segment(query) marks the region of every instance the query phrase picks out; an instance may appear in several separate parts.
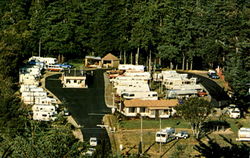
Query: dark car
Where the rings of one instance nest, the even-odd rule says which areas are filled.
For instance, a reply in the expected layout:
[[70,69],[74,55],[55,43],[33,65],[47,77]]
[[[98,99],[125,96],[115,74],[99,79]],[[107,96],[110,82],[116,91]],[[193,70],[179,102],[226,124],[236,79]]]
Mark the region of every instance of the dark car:
[[220,77],[215,73],[211,73],[207,75],[209,76],[209,77],[213,79],[219,79]]
[[61,64],[56,64],[58,65],[62,68],[67,69],[69,69],[73,67],[73,66],[67,63],[63,63]]

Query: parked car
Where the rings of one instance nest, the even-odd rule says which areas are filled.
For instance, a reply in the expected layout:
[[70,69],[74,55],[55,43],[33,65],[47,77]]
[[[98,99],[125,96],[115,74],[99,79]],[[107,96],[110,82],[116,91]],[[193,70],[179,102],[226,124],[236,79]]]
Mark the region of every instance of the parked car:
[[93,156],[95,151],[97,150],[94,148],[90,148],[83,154],[86,156]]
[[202,90],[204,91],[200,91],[198,92],[198,96],[203,97],[203,96],[207,96],[208,95],[206,91]]
[[230,118],[235,118],[236,119],[241,117],[240,109],[234,104],[230,104],[228,108],[228,113]]
[[176,139],[183,138],[185,139],[189,137],[189,136],[188,132],[184,131],[180,131],[180,132],[174,134],[174,137],[175,135]]
[[215,79],[219,79],[220,78],[214,70],[209,70],[207,74],[209,78]]
[[95,137],[91,137],[89,141],[91,147],[92,146],[94,146],[92,147],[97,146],[97,138]]

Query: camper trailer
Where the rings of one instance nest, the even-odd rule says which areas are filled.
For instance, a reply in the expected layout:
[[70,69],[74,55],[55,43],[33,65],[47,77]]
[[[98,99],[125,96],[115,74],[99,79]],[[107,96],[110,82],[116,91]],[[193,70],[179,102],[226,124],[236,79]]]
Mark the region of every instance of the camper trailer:
[[46,112],[56,112],[56,107],[52,105],[44,104],[36,104],[32,106],[32,111],[35,112],[41,111]]
[[167,90],[166,93],[166,98],[169,99],[173,99],[186,97],[187,98],[191,96],[197,96],[197,90],[193,89],[170,89],[172,90]]
[[20,91],[21,93],[25,91],[30,91],[30,89],[37,88],[39,88],[35,85],[23,84],[21,84],[20,89]]
[[55,114],[56,116],[56,112],[49,112],[37,111],[39,112],[34,112],[33,115],[33,120],[44,121],[54,121],[56,119]]
[[238,134],[238,138],[235,140],[240,141],[250,141],[250,128],[243,128],[243,127],[239,129]]
[[25,97],[47,97],[47,92],[43,91],[24,91],[22,94],[22,98]]
[[122,92],[121,96],[125,99],[129,100],[130,99],[134,99],[149,100],[158,100],[158,96],[157,92],[151,91],[144,92],[144,91],[138,91],[133,92]]
[[20,74],[19,77],[19,83],[24,84],[30,85],[34,85],[38,86],[39,85],[39,81],[35,79],[37,78],[33,75],[27,74]]
[[150,91],[150,89],[148,85],[149,84],[138,84],[136,85],[132,85],[128,87],[129,86],[118,86],[116,90],[116,94],[120,96],[122,96],[120,95],[124,92],[142,91],[146,92]]
[[155,140],[157,143],[167,143],[167,142],[170,138],[174,138],[175,129],[170,127],[167,127],[157,132],[156,131]]
[[53,105],[57,107],[58,107],[57,100],[55,98],[45,97],[36,97],[35,100],[35,104],[42,104]]
[[134,85],[141,84],[148,84],[148,81],[146,80],[138,80],[140,81],[136,80],[132,80],[128,81],[126,80],[122,80],[118,82],[114,82],[114,85],[113,83],[114,88],[116,88],[120,86],[125,86],[130,87]]
[[126,64],[121,64],[118,66],[118,70],[133,71],[144,72],[144,68],[146,68],[142,65],[138,65]]

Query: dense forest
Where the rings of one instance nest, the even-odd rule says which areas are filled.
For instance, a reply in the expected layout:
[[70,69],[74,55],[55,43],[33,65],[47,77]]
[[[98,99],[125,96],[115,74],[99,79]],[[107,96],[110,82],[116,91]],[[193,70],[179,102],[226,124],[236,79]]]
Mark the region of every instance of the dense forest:
[[[78,152],[78,150],[66,149],[63,143],[76,149],[78,145],[68,132],[64,132],[67,136],[60,134],[56,136],[57,131],[49,130],[51,125],[32,122],[27,119],[18,97],[17,90],[18,68],[24,60],[33,55],[37,55],[41,47],[41,56],[53,56],[64,55],[66,59],[77,58],[82,59],[86,55],[102,56],[110,52],[120,57],[122,63],[142,64],[146,65],[154,63],[172,69],[206,69],[219,67],[223,68],[226,79],[231,87],[238,102],[245,107],[249,107],[250,55],[250,0],[244,0],[83,0],[1,0],[0,5],[0,119],[0,156],[5,157],[12,154],[12,158],[21,153],[26,157],[36,157],[44,151],[53,153],[50,157],[72,156],[72,151]],[[54,143],[49,141],[62,141],[58,148],[49,145]],[[34,146],[40,146],[40,151],[33,150]],[[52,150],[54,148],[62,151]]]

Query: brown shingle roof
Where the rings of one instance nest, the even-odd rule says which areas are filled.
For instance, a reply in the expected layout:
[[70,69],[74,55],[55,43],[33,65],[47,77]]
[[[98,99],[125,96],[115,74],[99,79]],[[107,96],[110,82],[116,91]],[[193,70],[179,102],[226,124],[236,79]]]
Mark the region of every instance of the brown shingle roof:
[[120,60],[118,58],[110,53],[107,54],[107,55],[102,58],[102,60],[109,60],[107,61],[115,60],[113,61]]
[[127,107],[147,107],[152,109],[157,108],[173,107],[177,105],[178,103],[177,99],[163,100],[143,100],[137,99],[133,99],[131,100],[125,100],[124,102],[124,106]]

